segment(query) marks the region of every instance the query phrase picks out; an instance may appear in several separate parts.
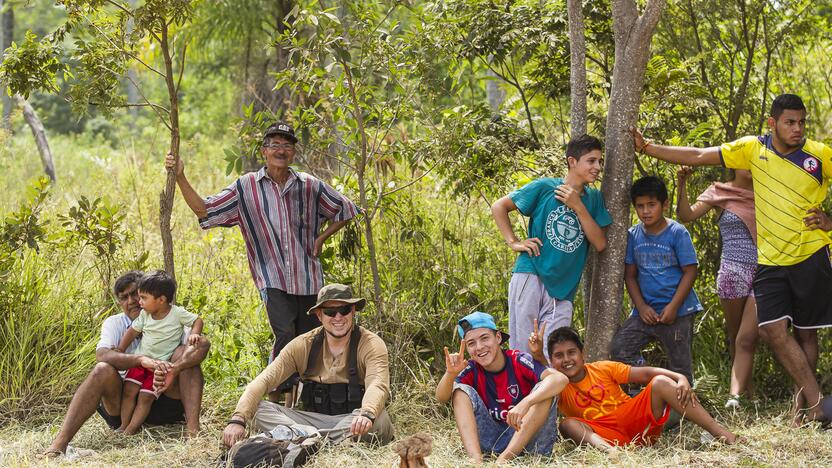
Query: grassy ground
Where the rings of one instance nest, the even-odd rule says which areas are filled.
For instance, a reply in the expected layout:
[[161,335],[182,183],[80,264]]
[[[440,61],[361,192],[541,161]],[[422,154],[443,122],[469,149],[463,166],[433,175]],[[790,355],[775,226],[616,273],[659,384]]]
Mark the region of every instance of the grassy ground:
[[[679,429],[667,433],[652,447],[626,449],[613,459],[591,448],[576,448],[571,442],[560,442],[555,445],[552,457],[524,457],[517,460],[515,466],[553,466],[596,465],[639,466],[832,466],[832,431],[821,431],[816,425],[800,428],[789,428],[787,413],[783,411],[783,404],[766,408],[752,408],[736,413],[716,414],[719,420],[746,438],[745,444],[729,446],[700,442],[701,430],[684,421]],[[94,454],[76,460],[58,459],[47,462],[37,456],[48,445],[58,428],[60,417],[38,426],[12,424],[0,429],[0,466],[115,466],[182,467],[212,466],[220,454],[219,437],[224,415],[210,409],[204,412],[203,435],[187,442],[182,439],[182,427],[176,426],[146,428],[139,436],[128,438],[115,435],[96,415],[85,425],[72,443],[75,447],[94,450]],[[408,402],[399,397],[390,408],[400,437],[424,430],[431,432],[434,441],[433,454],[429,460],[430,466],[469,466],[452,420],[438,414],[429,402],[429,395],[424,394]],[[353,445],[348,447],[325,447],[308,466],[393,466],[397,458],[390,448]],[[210,405],[210,391],[205,403]]]

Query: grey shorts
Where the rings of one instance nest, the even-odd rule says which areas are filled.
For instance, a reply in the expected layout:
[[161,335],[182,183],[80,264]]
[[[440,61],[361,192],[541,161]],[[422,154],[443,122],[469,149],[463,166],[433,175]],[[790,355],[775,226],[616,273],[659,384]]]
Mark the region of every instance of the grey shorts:
[[509,299],[508,303],[509,315],[509,348],[529,353],[528,339],[533,330],[533,322],[536,318],[540,327],[545,321],[546,325],[544,333],[544,354],[548,358],[549,352],[546,346],[549,335],[557,328],[571,325],[573,312],[573,305],[571,301],[552,298],[547,292],[543,284],[538,276],[530,273],[513,273],[509,285]]

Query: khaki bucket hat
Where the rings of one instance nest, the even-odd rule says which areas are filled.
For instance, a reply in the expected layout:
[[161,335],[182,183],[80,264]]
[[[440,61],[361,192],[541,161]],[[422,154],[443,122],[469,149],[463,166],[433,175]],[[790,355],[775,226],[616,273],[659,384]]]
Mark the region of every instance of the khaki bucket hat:
[[366,300],[363,298],[354,298],[352,288],[347,285],[334,283],[325,286],[319,291],[316,304],[307,311],[308,315],[312,315],[316,309],[320,308],[322,304],[328,301],[340,301],[356,305],[356,311],[362,311],[366,304]]

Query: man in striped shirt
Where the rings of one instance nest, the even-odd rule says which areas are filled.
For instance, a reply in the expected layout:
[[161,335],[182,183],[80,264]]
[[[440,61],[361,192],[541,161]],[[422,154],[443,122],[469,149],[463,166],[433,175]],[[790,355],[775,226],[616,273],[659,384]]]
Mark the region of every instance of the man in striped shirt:
[[[277,122],[265,130],[261,150],[266,163],[259,171],[245,174],[216,195],[203,198],[193,189],[186,177],[181,159],[176,169],[177,183],[187,204],[197,216],[202,229],[238,226],[244,238],[250,269],[255,283],[265,303],[269,321],[275,337],[272,353],[272,360],[287,343],[295,337],[321,325],[315,315],[307,315],[306,311],[315,304],[318,291],[323,285],[323,272],[319,256],[326,240],[356,216],[359,210],[353,202],[321,180],[290,167],[295,156],[297,139],[291,126],[283,122]],[[173,155],[167,154],[166,167],[174,167]],[[289,389],[291,381],[287,381],[280,390]],[[322,224],[328,221],[326,228],[321,232]]]
[[[832,148],[822,143],[805,138],[806,109],[800,97],[792,94],[782,94],[773,101],[768,122],[770,133],[764,136],[749,136],[718,146],[703,149],[657,145],[645,140],[637,130],[632,131],[636,150],[665,161],[686,165],[723,165],[728,168],[750,170],[753,176],[757,230],[758,268],[753,284],[760,334],[797,385],[796,404],[798,411],[795,419],[824,420],[832,415],[824,415],[820,402],[822,397],[815,372],[818,355],[817,329],[832,326],[832,295],[828,293],[832,280],[829,246],[832,222],[819,205],[826,199],[832,174]],[[794,328],[794,337],[788,331],[789,324]]]

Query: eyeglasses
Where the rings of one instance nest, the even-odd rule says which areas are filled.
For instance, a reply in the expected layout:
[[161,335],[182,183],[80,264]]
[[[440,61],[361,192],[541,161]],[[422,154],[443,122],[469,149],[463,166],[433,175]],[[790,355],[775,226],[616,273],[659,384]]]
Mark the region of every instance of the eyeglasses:
[[134,290],[130,292],[124,292],[118,295],[117,297],[119,301],[126,301],[132,297],[133,298],[137,298],[139,297],[139,293],[137,289]]
[[345,304],[347,305],[336,307],[321,307],[320,309],[327,317],[333,318],[339,313],[343,316],[349,315],[352,311],[352,304]]
[[294,144],[287,144],[289,143],[279,144],[269,143],[267,144],[263,144],[262,147],[268,149],[274,149],[291,150],[295,148]]

